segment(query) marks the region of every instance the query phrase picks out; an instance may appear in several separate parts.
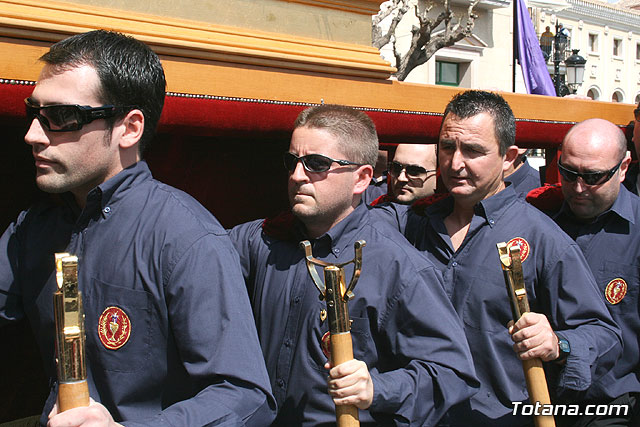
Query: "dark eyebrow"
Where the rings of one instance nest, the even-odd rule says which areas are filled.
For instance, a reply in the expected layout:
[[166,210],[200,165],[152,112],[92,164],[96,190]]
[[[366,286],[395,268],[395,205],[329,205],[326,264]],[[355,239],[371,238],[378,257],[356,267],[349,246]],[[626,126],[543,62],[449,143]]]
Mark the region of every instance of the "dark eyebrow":
[[[461,142],[462,148],[476,150],[474,151],[486,152],[487,150],[488,149],[484,146],[480,144],[473,142]],[[451,145],[456,143],[456,140],[450,139],[441,139],[438,144],[442,144]]]
[[477,151],[484,152],[488,151],[486,147],[480,144],[472,142],[461,142],[462,146],[466,148],[471,149]]

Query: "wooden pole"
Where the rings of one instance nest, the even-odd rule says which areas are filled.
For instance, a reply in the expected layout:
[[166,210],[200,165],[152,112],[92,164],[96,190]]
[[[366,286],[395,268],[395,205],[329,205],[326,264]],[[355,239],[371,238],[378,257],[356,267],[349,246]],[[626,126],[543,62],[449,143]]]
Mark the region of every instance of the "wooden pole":
[[[331,348],[331,363],[333,367],[353,359],[353,352],[352,341],[350,332],[343,332],[341,333],[331,334],[330,344]],[[336,419],[338,427],[358,427],[359,425],[358,408],[353,405],[336,405]]]

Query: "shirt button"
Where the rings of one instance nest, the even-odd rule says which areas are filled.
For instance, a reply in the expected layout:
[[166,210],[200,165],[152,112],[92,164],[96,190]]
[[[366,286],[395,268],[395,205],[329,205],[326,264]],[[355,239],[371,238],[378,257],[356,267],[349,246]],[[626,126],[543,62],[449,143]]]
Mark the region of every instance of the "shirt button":
[[493,225],[495,224],[495,221],[492,219],[490,219],[489,222],[492,226]]
[[334,251],[335,253],[339,253],[340,251],[340,249],[339,248],[335,248]]
[[106,214],[110,213],[111,210],[110,207],[109,208],[108,206],[104,208],[103,211]]
[[285,340],[284,344],[287,348],[292,346],[290,345],[292,344],[290,339],[286,339],[288,340]]
[[277,381],[277,385],[280,387],[284,387],[284,383],[285,384],[283,380],[282,379],[278,379]]
[[297,295],[294,299],[294,303],[298,304],[300,301],[300,297],[298,296]]
[[455,260],[452,264],[453,267],[457,267],[458,264]]

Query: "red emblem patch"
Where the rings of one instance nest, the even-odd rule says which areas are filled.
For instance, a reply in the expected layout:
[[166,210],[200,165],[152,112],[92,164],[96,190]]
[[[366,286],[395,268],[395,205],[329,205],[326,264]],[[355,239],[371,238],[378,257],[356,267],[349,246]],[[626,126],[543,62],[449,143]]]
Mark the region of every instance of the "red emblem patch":
[[507,244],[507,249],[509,249],[513,246],[516,245],[520,247],[520,254],[521,262],[524,262],[527,258],[530,252],[530,247],[528,243],[525,239],[520,237],[518,237],[511,239]]
[[131,332],[131,323],[129,318],[125,312],[119,307],[111,306],[105,309],[101,315],[98,322],[98,333],[100,340],[105,347],[110,350],[116,350],[122,347],[129,339]]
[[330,332],[328,331],[322,336],[321,341],[321,347],[324,354],[327,358],[328,359],[330,359],[331,350],[330,345]]
[[617,278],[610,281],[607,286],[605,290],[605,296],[608,302],[614,305],[619,303],[625,296],[627,292],[627,284],[623,278]]

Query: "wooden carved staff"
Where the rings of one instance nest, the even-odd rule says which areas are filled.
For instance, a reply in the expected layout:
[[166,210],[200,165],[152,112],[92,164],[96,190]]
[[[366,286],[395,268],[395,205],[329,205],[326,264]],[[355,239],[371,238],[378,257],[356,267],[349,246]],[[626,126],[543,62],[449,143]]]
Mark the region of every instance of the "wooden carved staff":
[[[331,365],[335,366],[353,359],[353,350],[350,329],[351,325],[347,302],[354,297],[353,290],[361,273],[362,257],[362,248],[366,244],[364,240],[360,240],[354,243],[355,255],[353,260],[340,264],[332,264],[321,261],[313,257],[310,241],[303,241],[299,244],[305,251],[307,267],[315,285],[320,293],[320,299],[324,299],[326,303],[330,337],[330,353]],[[358,415],[358,408],[353,405],[336,405],[336,418],[338,427],[356,427],[360,425]],[[347,287],[343,267],[351,263],[354,264],[353,277]],[[324,284],[315,267],[320,266],[324,268]]]
[[[508,248],[506,243],[502,242],[497,244],[499,255],[512,310],[513,319],[516,323],[523,314],[530,311],[524,280],[519,246],[515,245]],[[523,369],[526,381],[529,397],[531,403],[538,402],[542,405],[548,405],[551,403],[545,375],[541,360],[537,358],[522,361]],[[555,427],[555,422],[552,415],[534,415],[535,427]]]

